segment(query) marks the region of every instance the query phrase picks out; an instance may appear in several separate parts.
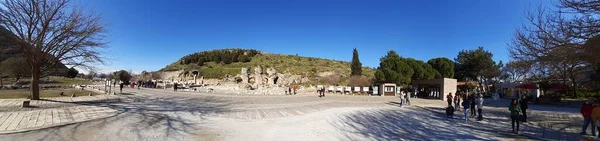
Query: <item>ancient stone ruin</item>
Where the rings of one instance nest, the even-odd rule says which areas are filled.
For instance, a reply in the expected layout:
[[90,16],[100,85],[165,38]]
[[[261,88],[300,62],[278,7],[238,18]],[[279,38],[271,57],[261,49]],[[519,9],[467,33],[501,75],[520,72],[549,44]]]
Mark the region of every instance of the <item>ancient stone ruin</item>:
[[260,66],[254,67],[254,73],[251,73],[249,68],[242,68],[240,74],[236,76],[235,82],[242,85],[248,86],[252,89],[256,89],[262,87],[278,87],[307,82],[308,78],[298,75],[294,75],[287,73],[286,74],[278,73],[275,68],[270,67],[266,69],[266,72],[263,72],[263,68]]

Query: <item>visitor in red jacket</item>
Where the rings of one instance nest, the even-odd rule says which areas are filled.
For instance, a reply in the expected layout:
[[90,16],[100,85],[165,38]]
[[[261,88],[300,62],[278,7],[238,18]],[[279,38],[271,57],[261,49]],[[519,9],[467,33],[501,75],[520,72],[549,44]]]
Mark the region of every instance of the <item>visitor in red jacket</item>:
[[594,107],[594,102],[593,98],[589,98],[586,102],[582,104],[582,106],[580,110],[580,112],[584,118],[584,124],[582,130],[581,135],[585,135],[587,134],[586,131],[589,124],[591,123],[592,129],[592,135],[596,136],[596,129],[591,116],[592,115],[592,111]]

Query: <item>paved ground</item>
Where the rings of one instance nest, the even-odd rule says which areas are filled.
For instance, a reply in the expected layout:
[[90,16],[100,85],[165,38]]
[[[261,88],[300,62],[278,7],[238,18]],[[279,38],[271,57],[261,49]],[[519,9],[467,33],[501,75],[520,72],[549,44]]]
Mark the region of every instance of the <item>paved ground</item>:
[[[175,92],[159,89],[125,89],[125,93],[109,100],[99,98],[95,99],[64,101],[54,100],[59,106],[45,106],[32,110],[8,110],[17,108],[6,108],[2,115],[9,113],[7,117],[29,122],[20,122],[16,124],[17,128],[23,123],[30,123],[33,116],[26,115],[46,115],[42,123],[49,123],[47,117],[54,119],[55,112],[59,121],[75,121],[84,116],[94,120],[50,128],[18,133],[0,135],[0,140],[141,140],[466,140],[536,140],[530,136],[517,136],[508,133],[510,126],[506,124],[508,120],[501,114],[507,110],[501,106],[488,106],[490,113],[487,121],[464,124],[461,119],[449,119],[439,113],[444,101],[413,99],[413,106],[399,107],[394,97],[349,96],[329,95],[323,99],[313,95],[273,96],[249,95],[239,95],[191,92]],[[99,113],[115,113],[107,118],[98,118]],[[42,113],[51,110],[52,116]],[[13,122],[5,129],[13,129]],[[538,120],[551,119],[540,116]],[[37,122],[33,124],[24,124],[23,126],[37,125]],[[560,110],[553,113],[565,113]],[[18,118],[22,115],[30,118]],[[531,127],[540,127],[532,123]],[[558,136],[563,131],[557,130]],[[497,115],[493,112],[497,108]],[[559,116],[558,120],[565,119]],[[570,140],[576,138],[564,138]]]

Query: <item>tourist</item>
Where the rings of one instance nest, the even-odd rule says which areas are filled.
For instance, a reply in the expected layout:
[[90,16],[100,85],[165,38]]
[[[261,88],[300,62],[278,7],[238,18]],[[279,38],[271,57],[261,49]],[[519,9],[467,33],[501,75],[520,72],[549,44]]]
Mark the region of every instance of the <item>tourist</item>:
[[174,83],[173,86],[174,87],[174,91],[177,91],[178,87],[178,84],[176,83]]
[[452,93],[449,93],[447,97],[447,99],[448,105],[452,105],[453,98]]
[[409,105],[410,105],[410,92],[407,92],[406,99],[406,104]]
[[581,108],[580,111],[584,119],[583,123],[584,122],[582,130],[581,135],[585,135],[587,134],[586,131],[589,124],[591,123],[592,135],[596,136],[596,129],[595,125],[594,125],[591,117],[593,108],[594,108],[593,99],[594,98],[590,98],[585,102],[583,103]]
[[[600,103],[597,101],[595,101],[593,105],[594,105],[594,106],[591,113],[591,118],[593,125],[595,125],[597,129],[596,131],[600,132],[600,125],[599,127],[600,121]],[[600,133],[598,135],[597,133],[599,140],[600,138]]]
[[[514,134],[518,134],[520,121],[520,105],[516,99],[513,99],[510,105],[509,106],[509,110],[511,114],[510,116],[511,120],[511,123],[513,131]],[[516,124],[516,131],[515,128],[515,122]]]
[[120,91],[121,93],[124,86],[124,83],[120,83]]
[[322,87],[321,93],[322,93],[321,97],[325,97],[325,87]]
[[520,104],[521,104],[520,106],[522,114],[522,122],[527,122],[527,114],[526,110],[528,109],[528,103],[529,101],[526,95],[524,95],[520,98],[522,98]]
[[454,98],[455,108],[456,111],[460,111],[460,103],[461,95],[458,93],[457,93]]
[[478,115],[478,119],[476,120],[480,121],[483,120],[482,112],[483,102],[484,100],[482,95],[480,94],[477,99],[477,103]]
[[402,90],[400,93],[400,105],[401,107],[405,105],[405,103],[404,98],[405,94]]
[[446,113],[448,118],[453,118],[453,115],[454,111],[455,111],[453,106],[452,105],[448,105],[448,107],[446,109]]
[[469,108],[471,104],[470,102],[471,102],[466,96],[463,98],[463,102],[462,105],[464,109],[462,110],[464,110],[464,114],[465,122],[468,122],[469,118],[468,116],[469,110]]
[[294,95],[297,94],[296,87],[295,85],[293,88],[293,93]]
[[476,105],[475,98],[476,100],[475,94],[471,94],[468,99],[469,99],[470,102],[468,102],[472,105],[470,105],[471,117],[475,117],[476,116],[476,112],[475,109],[476,111],[475,107]]

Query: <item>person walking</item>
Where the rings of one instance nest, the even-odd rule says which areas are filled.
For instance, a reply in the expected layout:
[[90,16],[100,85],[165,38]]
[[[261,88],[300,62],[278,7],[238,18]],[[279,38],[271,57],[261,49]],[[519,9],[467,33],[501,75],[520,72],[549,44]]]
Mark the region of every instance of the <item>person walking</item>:
[[475,117],[476,116],[476,112],[475,109],[476,111],[475,107],[476,105],[475,98],[476,100],[475,94],[471,94],[469,97],[470,105],[471,103],[470,107],[471,117]]
[[455,109],[456,111],[460,111],[460,101],[461,97],[459,93],[456,93],[455,98],[454,96]]
[[176,83],[174,83],[173,88],[174,86],[174,91],[177,91],[178,87],[178,84]]
[[522,122],[527,122],[527,114],[526,110],[528,109],[528,105],[529,101],[527,96],[525,95],[524,95],[520,98],[522,98],[520,104],[521,104],[520,106],[522,115],[521,119],[522,117]]
[[446,98],[447,98],[448,105],[452,105],[453,98],[452,93],[449,93]]
[[[510,116],[511,120],[512,130],[514,134],[519,134],[520,118],[520,109],[521,109],[517,99],[513,99],[511,102],[511,104],[509,106],[509,110],[511,114]],[[515,128],[515,123],[516,125],[516,131]]]
[[464,112],[465,123],[467,123],[469,120],[468,114],[469,112],[469,108],[471,104],[467,97],[464,97],[462,104]]
[[405,104],[404,97],[405,94],[404,91],[401,91],[400,94],[400,105],[402,108]]
[[583,121],[584,123],[582,129],[581,135],[587,135],[586,130],[591,123],[592,135],[596,136],[596,128],[591,116],[592,115],[592,111],[594,108],[593,98],[589,98],[586,102],[583,103],[581,107],[580,112],[584,119]]
[[484,100],[482,95],[481,94],[478,96],[477,103],[478,117],[477,121],[479,121],[483,120],[482,112],[483,102]]
[[120,92],[122,92],[124,85],[124,83],[120,83]]

